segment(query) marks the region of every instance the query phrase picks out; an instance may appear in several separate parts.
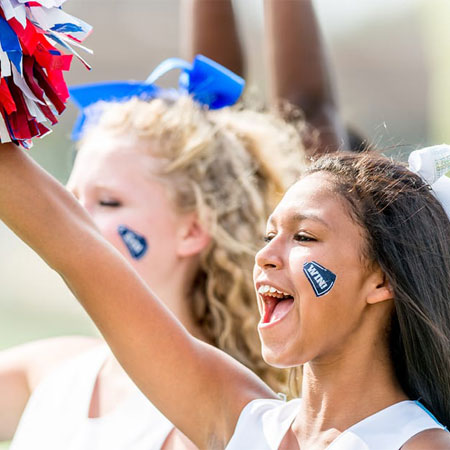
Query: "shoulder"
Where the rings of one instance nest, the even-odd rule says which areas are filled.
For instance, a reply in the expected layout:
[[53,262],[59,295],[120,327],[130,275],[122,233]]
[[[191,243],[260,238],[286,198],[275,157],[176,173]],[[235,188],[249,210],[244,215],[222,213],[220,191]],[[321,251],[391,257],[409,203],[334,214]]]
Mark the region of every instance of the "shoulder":
[[28,344],[28,351],[33,353],[30,357],[29,378],[30,388],[33,390],[42,379],[59,365],[78,355],[102,344],[101,339],[93,337],[75,336],[68,336],[45,339]]
[[281,448],[280,444],[283,439],[283,448],[291,448],[292,438],[286,434],[300,407],[300,399],[291,400],[287,402],[274,398],[265,398],[263,399],[255,399],[249,402],[243,409],[227,448],[233,449],[250,448]]
[[42,379],[60,364],[69,359],[83,352],[102,344],[101,339],[93,337],[69,336],[44,339],[24,344],[5,350],[0,353],[0,368],[5,367],[13,368],[18,372],[22,372],[26,378],[31,392],[37,386]]
[[430,449],[437,450],[450,450],[450,433],[443,429],[438,429],[436,428],[423,431],[414,436],[410,439],[403,445],[402,450],[426,450]]
[[297,412],[301,405],[301,399],[298,398],[287,401],[279,397],[275,398],[262,398],[256,399],[248,403],[245,408],[247,413],[251,413],[262,414],[267,413],[280,415],[281,417],[285,417]]
[[270,429],[277,429],[285,424],[290,422],[295,416],[300,408],[300,399],[291,400],[287,402],[276,398],[261,398],[250,401],[242,410],[236,428],[246,428],[255,426],[259,427],[263,427],[263,424],[270,424]]

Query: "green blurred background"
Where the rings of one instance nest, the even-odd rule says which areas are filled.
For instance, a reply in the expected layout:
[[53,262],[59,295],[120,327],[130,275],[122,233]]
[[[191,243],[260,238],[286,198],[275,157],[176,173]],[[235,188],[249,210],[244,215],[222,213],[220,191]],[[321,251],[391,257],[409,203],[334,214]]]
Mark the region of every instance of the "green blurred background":
[[[447,107],[450,103],[450,50],[450,2],[445,0],[345,0],[315,0],[318,14],[326,40],[342,113],[348,123],[387,153],[404,158],[411,149],[449,139]],[[173,0],[69,0],[64,9],[92,24],[95,30],[85,43],[96,55],[87,57],[94,67],[90,73],[77,61],[73,60],[73,69],[66,77],[69,84],[128,78],[144,79],[157,63],[167,57],[180,55],[178,44],[182,33],[179,23],[179,1]],[[95,334],[96,330],[60,279],[31,251],[0,223],[0,349],[38,338],[67,334]],[[265,83],[263,53],[262,0],[236,0],[235,5],[248,65],[247,81],[263,95]],[[76,115],[74,108],[70,105],[51,135],[36,143],[30,154],[64,183],[67,179],[73,159],[72,145],[69,139],[70,129]]]

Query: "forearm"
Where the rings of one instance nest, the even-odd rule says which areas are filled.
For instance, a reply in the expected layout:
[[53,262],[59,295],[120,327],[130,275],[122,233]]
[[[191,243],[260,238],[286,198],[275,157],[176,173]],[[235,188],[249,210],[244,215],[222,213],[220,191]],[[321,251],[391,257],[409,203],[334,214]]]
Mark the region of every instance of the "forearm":
[[[259,381],[219,351],[192,338],[169,311],[162,305],[123,257],[99,235],[87,214],[70,193],[36,164],[21,150],[11,145],[2,145],[0,149],[0,218],[45,259],[49,265],[59,272],[98,327],[122,365],[139,387],[163,413],[192,440],[204,448],[211,434],[228,437],[232,431],[226,426],[236,420],[241,407],[258,392],[268,395],[267,390]],[[222,409],[221,395],[231,402],[230,408]],[[192,404],[200,403],[203,407],[192,411]],[[235,378],[236,384],[224,382]],[[205,427],[197,427],[200,422]]]
[[[185,354],[192,354],[191,340],[186,338],[186,333],[150,293],[144,284],[116,250],[106,243],[93,226],[87,214],[70,193],[28,157],[25,152],[11,145],[0,146],[0,218],[20,237],[26,242],[53,268],[61,275],[97,325],[122,364],[147,395],[158,405],[158,394],[171,391],[175,377],[167,377],[164,384],[160,379],[160,373],[164,368],[173,367],[174,373],[180,373],[183,369],[177,361],[178,350],[184,347]],[[143,356],[144,350],[147,355],[152,355],[151,362]],[[173,341],[178,344],[174,352]]]
[[231,0],[182,0],[181,5],[181,47],[183,56],[190,61],[196,54],[201,54],[210,58],[226,67],[239,75],[243,76],[244,66],[242,53]]
[[[103,239],[92,223],[87,213],[70,193],[57,181],[43,170],[26,155],[23,151],[9,144],[0,146],[0,218],[23,240],[29,245],[54,269],[61,275],[105,335],[110,338],[110,345],[119,347],[119,353],[126,353],[127,340],[133,339],[133,329],[128,327],[133,322],[135,329],[141,326],[155,329],[165,324],[167,331],[183,334],[183,330],[150,293],[145,285],[117,251]],[[162,328],[153,341],[148,333],[141,333],[142,340],[146,335],[149,349],[155,342],[163,345],[164,335]],[[118,339],[122,332],[122,338],[128,333],[127,339]]]
[[62,270],[66,261],[79,257],[81,232],[94,236],[98,234],[95,226],[88,215],[72,195],[56,180],[42,169],[22,150],[11,144],[0,145],[0,219],[6,223],[17,235],[39,253],[48,264],[57,271]]
[[277,104],[281,100],[285,100],[302,110],[305,116],[306,121],[321,132],[320,141],[322,147],[334,150],[346,142],[345,132],[339,116],[337,102],[334,87],[330,73],[319,25],[314,12],[312,0],[265,0],[265,22],[267,37],[267,51],[266,58],[268,66],[270,83],[270,96],[272,104]]

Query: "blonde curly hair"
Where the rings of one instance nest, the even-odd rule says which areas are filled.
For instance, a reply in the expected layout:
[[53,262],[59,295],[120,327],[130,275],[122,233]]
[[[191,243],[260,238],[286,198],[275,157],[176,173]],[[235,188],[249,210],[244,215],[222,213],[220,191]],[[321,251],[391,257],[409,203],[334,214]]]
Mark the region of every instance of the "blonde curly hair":
[[210,234],[211,242],[201,255],[200,267],[192,285],[190,294],[192,315],[209,341],[250,368],[275,389],[284,388],[285,376],[262,361],[257,328],[259,317],[251,275],[256,251],[261,245],[267,217],[286,189],[298,176],[303,165],[303,152],[299,134],[295,126],[289,125],[280,118],[270,114],[235,108],[227,108],[217,111],[211,111],[201,107],[188,96],[182,96],[174,100],[157,98],[150,101],[143,101],[135,98],[124,103],[104,104],[99,122],[86,132],[80,146],[92,132],[105,131],[114,135],[134,138],[140,143],[150,142],[151,156],[160,157],[164,165],[158,176],[166,186],[176,208],[181,213],[196,211],[200,221]]

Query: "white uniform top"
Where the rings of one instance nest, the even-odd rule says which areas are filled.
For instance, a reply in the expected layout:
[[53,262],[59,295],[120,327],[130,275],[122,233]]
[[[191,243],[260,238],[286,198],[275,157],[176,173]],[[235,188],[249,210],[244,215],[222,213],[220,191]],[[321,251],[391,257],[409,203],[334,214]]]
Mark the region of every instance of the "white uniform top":
[[[366,418],[352,426],[339,435],[327,448],[327,450],[399,450],[403,444],[413,436],[422,431],[433,428],[444,428],[420,403],[413,401],[402,401],[378,412]],[[226,448],[228,450],[256,449],[261,450],[277,450],[295,418],[301,404],[301,399],[292,400],[288,402],[272,399],[257,399],[247,404],[241,413],[234,433]]]
[[9,450],[153,450],[160,449],[174,426],[151,404],[138,388],[110,413],[98,418],[88,418],[92,394],[99,372],[108,355],[108,348],[102,345],[80,355],[61,365],[41,382],[30,397]]

